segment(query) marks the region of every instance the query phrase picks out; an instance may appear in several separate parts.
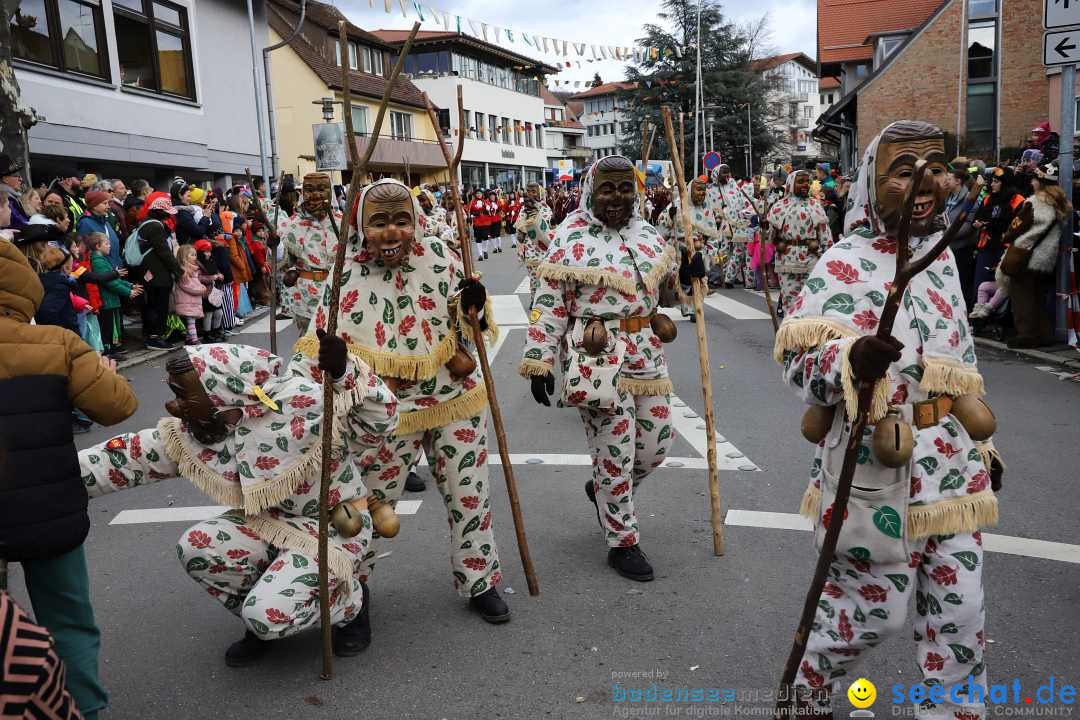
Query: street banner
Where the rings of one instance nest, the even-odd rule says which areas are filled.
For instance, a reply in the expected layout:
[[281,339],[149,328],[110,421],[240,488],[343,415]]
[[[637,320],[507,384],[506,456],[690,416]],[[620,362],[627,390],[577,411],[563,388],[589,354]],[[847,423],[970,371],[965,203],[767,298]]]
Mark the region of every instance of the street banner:
[[557,181],[562,182],[572,181],[574,176],[574,164],[572,160],[562,159],[556,161],[554,168]]
[[345,134],[344,123],[326,123],[322,124],[312,124],[317,171],[345,170],[347,166],[347,148],[345,142]]

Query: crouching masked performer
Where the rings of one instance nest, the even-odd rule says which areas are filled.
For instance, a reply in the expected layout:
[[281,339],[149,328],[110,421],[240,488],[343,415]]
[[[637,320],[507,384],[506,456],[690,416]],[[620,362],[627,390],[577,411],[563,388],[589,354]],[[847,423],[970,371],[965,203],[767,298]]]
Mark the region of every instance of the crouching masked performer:
[[846,236],[826,252],[814,268],[776,336],[775,356],[784,365],[785,380],[810,407],[804,420],[804,434],[818,446],[800,511],[815,524],[819,549],[830,519],[861,380],[876,382],[845,521],[795,685],[811,697],[809,711],[830,714],[829,694],[863,652],[903,629],[911,593],[915,595],[916,658],[924,688],[963,686],[960,703],[950,696],[916,707],[917,718],[968,718],[982,715],[981,693],[968,702],[968,682],[985,687],[983,557],[981,530],[997,522],[998,506],[994,491],[1000,477],[1001,463],[990,442],[995,420],[980,398],[984,393],[954,260],[947,249],[911,281],[902,300],[893,335],[884,341],[874,335],[895,272],[897,231],[916,160],[929,163],[911,216],[911,257],[917,259],[940,239],[946,165],[942,131],[926,122],[902,121],[889,125],[868,147],[853,187]]
[[[451,561],[455,588],[486,621],[497,623],[510,619],[510,610],[496,589],[502,576],[493,530],[489,494],[487,452],[487,395],[466,340],[468,308],[475,308],[493,340],[496,333],[485,290],[478,280],[465,278],[460,260],[437,238],[424,235],[419,220],[420,208],[406,186],[389,178],[365,187],[359,202],[357,226],[362,229],[362,241],[353,240],[344,270],[338,327],[349,348],[392,386],[401,404],[397,433],[378,454],[378,461],[365,469],[365,481],[380,502],[393,504],[400,498],[408,471],[423,450],[446,507],[450,525]],[[329,302],[329,283],[315,316],[315,328],[325,328]],[[318,349],[316,337],[310,334],[298,342],[298,349],[311,358]],[[374,551],[369,552],[368,562],[373,564]]]
[[285,272],[283,280],[282,301],[284,307],[292,316],[301,336],[306,333],[312,316],[320,300],[322,286],[333,265],[337,244],[334,225],[340,227],[341,214],[331,209],[331,181],[327,173],[308,173],[303,180],[303,197],[299,213],[291,217],[282,215],[278,222],[278,235],[283,241],[287,252],[294,262]]
[[530,296],[534,295],[539,283],[539,278],[536,272],[537,267],[547,252],[552,229],[551,223],[552,211],[542,200],[542,188],[538,183],[530,182],[526,189],[523,209],[514,225],[517,240],[520,246],[519,255],[525,264],[529,276]]
[[582,204],[559,225],[546,257],[537,268],[541,283],[535,295],[520,373],[531,381],[533,398],[546,407],[553,392],[556,357],[561,358],[563,383],[558,406],[579,408],[593,459],[593,477],[585,484],[588,497],[594,503],[609,550],[608,563],[621,575],[639,581],[653,580],[653,569],[639,546],[639,532],[633,487],[663,461],[674,437],[669,413],[671,386],[662,342],[674,340],[675,326],[666,315],[656,313],[661,283],[673,284],[677,253],[639,214],[632,163],[623,156],[611,156],[594,163],[583,181]]
[[791,311],[792,306],[802,289],[803,284],[819,258],[828,248],[831,236],[829,231],[828,218],[820,201],[810,196],[810,173],[802,169],[788,174],[785,195],[773,204],[769,211],[767,219],[769,236],[776,249],[775,268],[780,280],[781,296],[781,306],[785,314]]
[[367,587],[361,581],[362,559],[371,541],[372,527],[361,470],[398,422],[394,395],[360,360],[348,357],[343,340],[324,336],[317,353],[318,364],[298,356],[287,368],[283,360],[261,349],[239,345],[211,345],[188,349],[189,356],[168,361],[168,384],[177,397],[165,404],[169,415],[152,428],[122,435],[79,453],[81,469],[90,497],[176,477],[185,477],[216,501],[233,509],[185,530],[176,547],[179,559],[189,576],[245,623],[244,638],[228,647],[225,657],[227,666],[248,666],[273,647],[270,642],[318,625],[318,554],[323,370],[335,377],[334,457],[330,501],[334,522],[329,531],[329,564],[334,653],[340,656],[356,655],[370,643]]

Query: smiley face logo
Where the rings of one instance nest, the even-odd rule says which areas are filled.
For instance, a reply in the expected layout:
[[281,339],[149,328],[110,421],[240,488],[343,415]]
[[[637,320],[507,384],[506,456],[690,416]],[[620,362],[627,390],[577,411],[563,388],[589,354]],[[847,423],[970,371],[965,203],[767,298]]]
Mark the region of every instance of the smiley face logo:
[[850,703],[857,708],[867,708],[873,704],[876,698],[876,688],[872,683],[864,678],[858,678],[849,688],[847,693]]

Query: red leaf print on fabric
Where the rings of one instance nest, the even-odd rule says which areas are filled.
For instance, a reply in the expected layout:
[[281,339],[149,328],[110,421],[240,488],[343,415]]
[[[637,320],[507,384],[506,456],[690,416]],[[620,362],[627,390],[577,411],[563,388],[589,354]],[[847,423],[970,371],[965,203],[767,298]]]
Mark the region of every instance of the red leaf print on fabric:
[[940,566],[931,571],[931,577],[939,584],[943,586],[955,585],[957,582],[957,573],[954,568],[946,566]]
[[121,471],[115,468],[109,469],[109,482],[116,487],[127,487],[128,483],[128,480]]
[[612,429],[612,434],[615,436],[620,436],[624,434],[628,430],[629,426],[629,420],[625,419],[621,419]]
[[831,260],[826,265],[829,274],[845,284],[853,284],[860,281],[858,271],[851,265],[840,260]]
[[294,417],[290,422],[290,432],[293,437],[298,440],[302,438],[305,430],[305,420],[301,417]]
[[381,347],[386,343],[386,329],[382,321],[377,321],[375,329],[376,344]]
[[546,341],[546,334],[540,329],[536,327],[530,327],[528,330],[529,339],[533,342],[541,343]]
[[489,529],[491,525],[491,521],[492,517],[490,512],[485,514],[480,526],[480,529],[485,531]]
[[833,344],[828,346],[819,359],[819,365],[822,373],[827,374],[830,372],[834,362],[839,352],[839,345]]
[[615,518],[609,514],[605,513],[605,517],[612,530],[619,532],[625,530],[625,526],[619,521]]
[[254,463],[257,468],[264,470],[268,470],[272,469],[280,464],[280,461],[276,458],[269,456],[259,456]]
[[297,395],[290,400],[289,405],[295,409],[304,409],[312,406],[316,404],[315,399],[309,396],[303,395]]
[[467,496],[460,499],[463,506],[471,510],[474,510],[478,508],[480,503],[478,496]]
[[411,315],[402,318],[399,328],[399,335],[407,335],[414,329],[416,322],[416,316]]
[[[823,514],[822,520],[822,524],[825,529],[829,529],[829,524],[832,518],[834,510],[834,505],[830,505]],[[848,511],[845,507],[844,518],[845,522],[848,518]]]
[[423,295],[419,297],[417,302],[421,309],[428,311],[433,310],[436,306],[434,301],[430,297]]
[[837,629],[840,636],[846,643],[850,644],[854,638],[854,634],[852,626],[848,618],[846,610],[842,609],[840,611]]
[[415,404],[421,407],[432,407],[439,404],[439,399],[434,397],[426,396],[428,397],[424,397],[416,398],[414,401]]
[[276,608],[267,608],[265,612],[266,617],[269,622],[280,625],[282,624],[291,625],[293,621],[291,617]]
[[912,552],[909,561],[909,568],[913,569],[919,567],[922,561],[922,554],[919,552]]
[[888,590],[885,587],[875,584],[861,586],[858,590],[859,594],[870,603],[886,603]]
[[828,581],[823,588],[823,593],[835,599],[843,597],[844,593],[841,587]]
[[623,481],[612,488],[612,494],[617,496],[625,494],[629,489],[630,486],[628,481]]
[[250,552],[246,550],[237,548],[228,550],[226,554],[231,559],[236,560],[250,555]]
[[936,438],[934,443],[939,453],[950,459],[959,453],[959,449],[954,447],[949,443],[940,438]]
[[211,357],[221,363],[228,363],[228,356],[225,350],[219,346],[213,346],[209,353]]
[[921,477],[913,476],[910,482],[910,498],[914,498],[921,492],[922,488],[922,482]]
[[592,375],[592,370],[589,366],[581,365],[578,370],[585,379],[591,379]]
[[353,289],[343,295],[339,303],[340,311],[344,313],[350,313],[358,300],[359,294],[358,290]]
[[551,313],[558,318],[565,318],[568,314],[565,308],[561,306],[557,306],[551,309]]
[[486,559],[479,557],[472,557],[463,559],[463,564],[470,569],[476,571],[483,570],[487,565]]
[[608,459],[603,459],[602,464],[605,472],[611,477],[617,477],[621,475],[621,468]]
[[669,407],[666,405],[658,405],[650,408],[650,414],[659,419],[665,419],[669,417],[670,411]]
[[568,396],[567,400],[570,405],[576,405],[580,403],[586,399],[587,393],[583,391],[575,391]]
[[429,324],[426,319],[421,321],[421,327],[426,341],[430,344],[433,338],[432,332]]
[[885,237],[881,237],[876,239],[875,239],[872,245],[873,249],[880,253],[887,254],[896,254],[897,250],[896,240]]
[[553,263],[557,263],[564,258],[566,253],[565,249],[560,248],[550,255],[549,261]]
[[487,460],[488,454],[486,450],[481,450],[477,457],[476,467],[479,468],[483,466]]
[[815,671],[808,661],[804,660],[801,665],[801,671],[809,687],[814,688],[820,688],[824,686],[825,680],[823,675]]
[[985,470],[979,470],[969,482],[967,486],[967,493],[975,493],[983,491],[989,486],[990,480],[990,474]]
[[982,535],[980,531],[975,531],[972,536],[978,546],[982,547]]
[[194,530],[188,533],[188,544],[192,546],[193,548],[202,549],[209,547],[211,543],[211,537],[206,533],[198,530]]
[[585,252],[585,248],[584,244],[580,243],[575,243],[571,248],[571,252],[575,260],[580,260],[584,256]]
[[590,296],[588,302],[591,304],[596,304],[600,302],[605,295],[607,291],[607,287],[599,286]]
[[260,536],[256,532],[245,526],[239,525],[241,526],[237,526],[237,530],[242,534],[254,540],[261,540]]
[[907,401],[908,395],[907,384],[903,384],[898,387],[891,400],[890,403],[896,405],[903,404]]
[[336,506],[340,503],[341,499],[340,489],[336,488],[332,488],[328,494],[328,507],[332,508]]
[[932,288],[927,288],[927,294],[931,301],[945,319],[953,319],[953,310],[951,305],[940,295]]
[[475,441],[476,433],[473,429],[467,428],[463,428],[454,432],[454,435],[457,440],[463,443],[471,443]]
[[141,447],[141,438],[137,435],[133,435],[130,444],[130,455],[133,460],[136,460],[140,458],[142,454]]
[[866,331],[872,331],[877,327],[879,320],[878,316],[873,310],[867,309],[857,314],[853,317],[853,321],[859,329]]
[[653,259],[656,257],[656,253],[649,247],[639,242],[637,245],[638,250],[651,259]]
[[949,345],[954,348],[959,346],[960,342],[960,338],[959,331],[953,331],[950,335],[948,341]]
[[934,652],[928,652],[923,663],[923,668],[929,671],[941,671],[944,667],[944,657]]
[[206,367],[206,363],[202,358],[198,357],[191,357],[190,359],[193,366],[197,374],[201,376],[205,373]]
[[394,466],[386,469],[380,474],[379,479],[382,482],[388,481],[399,475],[401,471],[401,466]]

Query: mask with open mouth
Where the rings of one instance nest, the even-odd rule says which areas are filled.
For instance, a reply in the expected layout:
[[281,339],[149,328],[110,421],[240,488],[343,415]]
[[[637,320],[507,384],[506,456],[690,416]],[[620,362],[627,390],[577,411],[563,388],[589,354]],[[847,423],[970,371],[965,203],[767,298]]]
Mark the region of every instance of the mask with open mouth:
[[632,165],[626,158],[619,156],[609,156],[599,161],[595,170],[592,213],[607,226],[618,229],[626,226],[632,216],[636,198],[635,182]]
[[796,173],[792,182],[793,194],[798,197],[805,198],[809,196],[810,189],[811,185],[809,173],[802,171]]
[[397,267],[408,257],[416,234],[417,204],[406,186],[396,181],[381,181],[370,186],[363,195],[359,210],[366,249],[377,260],[391,267]]
[[202,444],[213,445],[222,442],[231,432],[231,425],[235,425],[242,417],[244,411],[237,409],[219,410],[215,408],[199,378],[190,359],[186,357],[170,360],[167,364],[166,369],[168,376],[167,382],[176,397],[165,403],[166,411],[171,415],[185,422],[191,435]]
[[331,183],[329,175],[325,173],[309,173],[303,177],[303,199],[302,208],[307,214],[320,220],[328,216],[330,209],[330,203]]
[[915,203],[912,219],[912,235],[924,236],[934,231],[941,222],[941,216],[947,193],[943,180],[947,173],[947,162],[944,152],[944,133],[934,125],[919,121],[900,121],[892,124],[882,133],[875,161],[874,173],[875,209],[886,231],[892,233],[897,229],[904,203],[914,172],[916,162],[921,159],[928,163]]
[[707,192],[707,184],[703,178],[700,178],[693,181],[690,190],[691,199],[694,205],[700,207],[704,206]]

